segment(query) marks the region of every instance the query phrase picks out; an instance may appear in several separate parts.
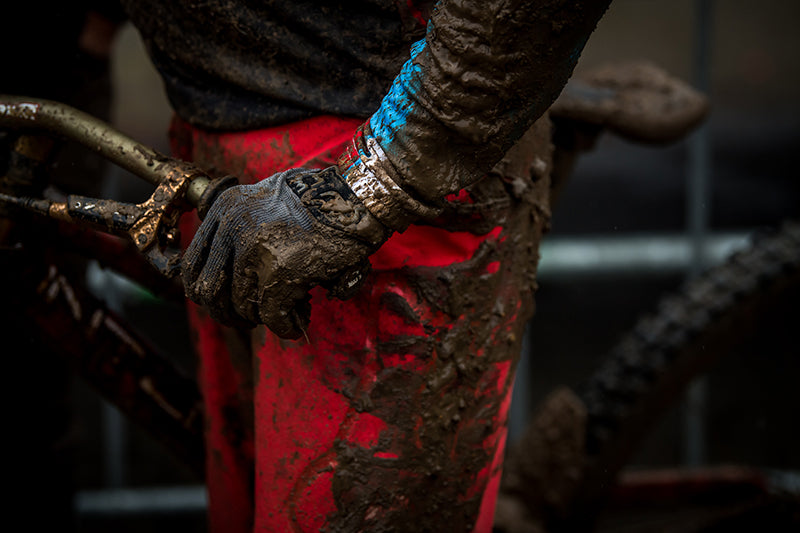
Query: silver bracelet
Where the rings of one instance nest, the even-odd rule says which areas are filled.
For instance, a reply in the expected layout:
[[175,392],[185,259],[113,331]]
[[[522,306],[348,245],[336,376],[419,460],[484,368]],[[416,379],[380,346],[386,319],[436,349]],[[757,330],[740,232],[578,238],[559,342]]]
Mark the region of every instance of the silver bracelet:
[[382,148],[373,136],[365,136],[366,151],[358,150],[359,158],[351,164],[349,168],[343,170],[342,174],[347,184],[370,212],[383,224],[396,231],[403,231],[415,220],[421,218],[432,218],[438,215],[441,210],[423,203],[413,198],[400,187],[392,178],[388,170],[392,165]]

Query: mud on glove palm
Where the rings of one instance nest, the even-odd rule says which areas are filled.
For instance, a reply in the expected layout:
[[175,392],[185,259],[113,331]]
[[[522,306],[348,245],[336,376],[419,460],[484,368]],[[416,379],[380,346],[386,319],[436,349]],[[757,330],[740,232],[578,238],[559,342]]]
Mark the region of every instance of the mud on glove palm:
[[285,338],[299,338],[310,320],[310,288],[319,284],[328,287],[330,295],[345,299],[356,291],[369,268],[368,258],[392,233],[373,217],[342,179],[336,166],[322,170],[293,169],[272,176],[256,184],[236,186],[224,191],[214,203],[183,256],[182,273],[186,296],[196,303],[206,306],[212,317],[223,323],[253,326],[260,323],[266,324],[274,333]]

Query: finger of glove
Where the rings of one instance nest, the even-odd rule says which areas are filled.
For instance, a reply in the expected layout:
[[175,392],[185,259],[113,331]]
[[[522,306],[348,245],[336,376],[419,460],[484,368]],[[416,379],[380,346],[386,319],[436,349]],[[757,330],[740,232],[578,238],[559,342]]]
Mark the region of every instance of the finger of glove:
[[264,292],[261,288],[261,280],[264,275],[271,270],[271,266],[274,262],[274,256],[269,248],[263,245],[258,237],[258,232],[250,232],[244,235],[240,235],[240,245],[236,248],[233,263],[234,277],[232,281],[231,293],[233,305],[241,316],[254,323],[261,323],[260,307]]
[[196,232],[191,242],[183,254],[181,261],[181,274],[185,291],[188,298],[192,287],[197,281],[208,259],[214,237],[217,232],[219,224],[217,219],[208,217],[201,225]]
[[187,295],[191,300],[208,308],[212,317],[223,322],[228,323],[235,319],[235,312],[232,305],[231,293],[233,253],[234,252],[232,238],[225,231],[218,231],[214,235],[211,243],[205,251],[205,258],[197,275],[186,288]]
[[282,296],[272,295],[268,292],[262,295],[260,310],[261,320],[270,330],[281,338],[290,339],[299,339],[309,327],[311,310],[310,301],[311,297],[308,291],[295,285],[283,287]]
[[238,186],[225,190],[214,203],[205,219],[198,229],[182,259],[182,272],[186,296],[197,303],[207,307],[212,317],[223,323],[230,325],[254,327],[253,317],[241,316],[231,298],[231,286],[234,279],[239,276],[233,267],[233,261],[237,251],[236,238],[239,234],[244,220],[248,220],[252,226],[256,223],[249,221],[249,210],[259,211],[250,205],[258,194],[269,196],[269,190],[261,191],[253,186]]

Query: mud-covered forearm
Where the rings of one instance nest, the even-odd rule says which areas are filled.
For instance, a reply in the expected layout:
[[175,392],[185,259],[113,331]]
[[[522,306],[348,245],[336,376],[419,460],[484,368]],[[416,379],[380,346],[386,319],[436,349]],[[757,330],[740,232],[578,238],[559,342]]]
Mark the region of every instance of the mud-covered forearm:
[[[370,155],[369,161],[348,159],[342,169],[349,183],[359,195],[374,189],[373,183],[389,184],[378,195],[384,196],[400,189],[420,205],[389,219],[389,225],[400,227],[439,203],[446,194],[457,191],[478,179],[494,165],[513,144],[554,101],[569,78],[589,36],[604,13],[611,0],[590,0],[579,2],[564,0],[517,1],[483,0],[451,0],[440,2],[431,16],[426,37],[412,46],[411,57],[395,80],[390,90],[365,127],[361,151]],[[378,156],[369,150],[370,143],[379,145]],[[408,199],[400,199],[399,205],[409,204]]]

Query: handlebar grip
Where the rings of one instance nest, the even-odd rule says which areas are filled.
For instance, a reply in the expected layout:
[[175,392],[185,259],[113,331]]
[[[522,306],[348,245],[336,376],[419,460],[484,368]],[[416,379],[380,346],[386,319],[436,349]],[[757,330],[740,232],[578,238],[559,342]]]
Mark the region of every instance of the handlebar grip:
[[223,177],[214,179],[198,178],[191,183],[187,192],[187,200],[197,208],[199,218],[203,220],[219,194],[225,190],[240,183],[235,176],[228,175]]

